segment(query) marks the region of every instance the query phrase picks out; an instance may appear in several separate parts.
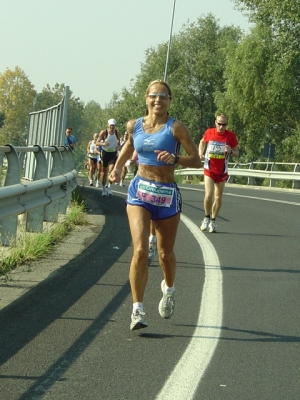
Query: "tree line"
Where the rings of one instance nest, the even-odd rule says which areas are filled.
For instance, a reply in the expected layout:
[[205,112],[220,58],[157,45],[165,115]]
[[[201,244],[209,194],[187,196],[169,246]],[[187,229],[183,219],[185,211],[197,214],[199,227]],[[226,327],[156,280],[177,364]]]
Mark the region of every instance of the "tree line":
[[[168,70],[168,82],[172,88],[173,98],[170,114],[186,123],[197,146],[206,128],[213,125],[216,113],[223,112],[229,116],[229,126],[237,135],[241,151],[240,161],[263,160],[262,149],[265,142],[274,143],[276,147],[276,162],[298,162],[300,154],[300,118],[299,114],[300,70],[299,40],[300,36],[300,10],[298,0],[234,0],[237,7],[248,15],[251,26],[250,31],[246,33],[236,26],[221,26],[216,18],[211,14],[200,16],[195,23],[185,23],[178,34],[173,35]],[[165,42],[146,50],[140,72],[132,82],[129,88],[124,87],[120,93],[113,93],[110,102],[102,108],[95,100],[85,104],[70,91],[67,125],[72,126],[78,142],[75,154],[76,161],[83,163],[86,156],[86,146],[93,134],[106,127],[107,119],[113,117],[118,121],[118,128],[123,134],[126,129],[126,121],[145,114],[144,92],[149,82],[155,79],[163,79],[168,43]],[[59,103],[63,98],[66,85],[57,83],[54,87],[46,86],[39,94],[19,66],[14,70],[7,70],[0,74],[0,144],[24,145],[29,112],[45,109]]]

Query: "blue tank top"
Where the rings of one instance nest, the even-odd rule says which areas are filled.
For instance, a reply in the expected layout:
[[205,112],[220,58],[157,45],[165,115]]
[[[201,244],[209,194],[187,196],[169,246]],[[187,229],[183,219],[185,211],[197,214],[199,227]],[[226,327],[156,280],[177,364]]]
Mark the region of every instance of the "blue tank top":
[[177,142],[173,136],[172,127],[175,118],[170,117],[166,124],[157,132],[149,134],[144,131],[143,126],[143,117],[137,119],[135,125],[133,133],[134,147],[138,154],[139,165],[140,164],[152,166],[162,166],[171,165],[164,162],[157,161],[157,154],[153,152],[156,150],[166,151],[172,154],[178,154],[180,149],[180,143]]

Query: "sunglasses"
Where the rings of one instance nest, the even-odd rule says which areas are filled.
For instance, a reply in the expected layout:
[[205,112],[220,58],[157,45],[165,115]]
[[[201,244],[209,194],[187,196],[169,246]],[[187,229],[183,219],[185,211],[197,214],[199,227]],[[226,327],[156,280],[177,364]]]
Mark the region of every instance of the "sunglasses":
[[220,126],[227,126],[227,123],[220,123],[216,122],[217,125]]
[[165,93],[149,93],[147,96],[151,99],[156,99],[158,97],[162,100],[166,100],[170,98],[171,96],[169,94]]

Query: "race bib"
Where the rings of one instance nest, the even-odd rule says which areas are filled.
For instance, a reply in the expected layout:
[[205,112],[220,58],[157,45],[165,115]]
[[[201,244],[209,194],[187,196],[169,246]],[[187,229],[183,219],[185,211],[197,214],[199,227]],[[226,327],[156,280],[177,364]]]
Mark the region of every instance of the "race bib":
[[139,181],[136,196],[142,201],[148,203],[153,204],[157,206],[170,207],[174,193],[175,188],[163,186],[156,186],[155,184],[144,181]]
[[224,142],[222,142],[210,141],[208,145],[208,156],[209,158],[220,159],[224,159],[225,157],[225,147],[226,143]]

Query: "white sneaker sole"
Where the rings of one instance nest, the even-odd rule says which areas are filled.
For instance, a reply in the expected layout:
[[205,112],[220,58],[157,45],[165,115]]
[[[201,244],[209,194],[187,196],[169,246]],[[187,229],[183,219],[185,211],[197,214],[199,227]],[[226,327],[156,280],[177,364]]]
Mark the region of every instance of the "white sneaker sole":
[[133,323],[133,321],[130,325],[130,330],[137,330],[142,329],[148,327],[148,324],[145,322],[137,322]]

